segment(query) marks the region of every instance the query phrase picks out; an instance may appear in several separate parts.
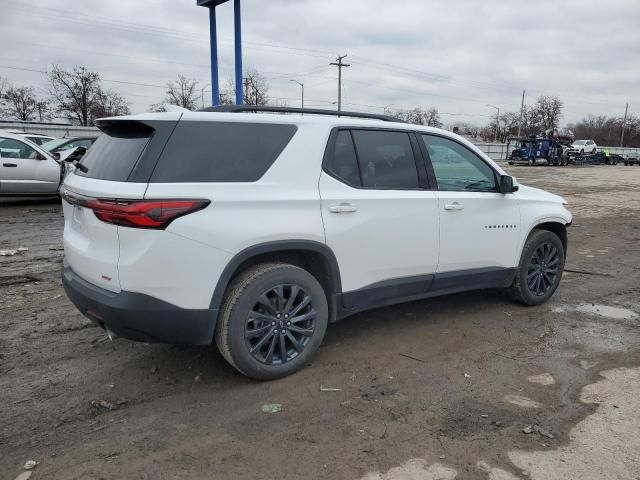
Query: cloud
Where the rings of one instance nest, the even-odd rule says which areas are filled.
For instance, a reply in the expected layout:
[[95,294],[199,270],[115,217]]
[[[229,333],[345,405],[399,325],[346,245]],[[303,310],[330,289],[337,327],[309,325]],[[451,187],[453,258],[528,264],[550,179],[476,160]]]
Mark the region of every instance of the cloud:
[[[337,55],[347,53],[343,95],[346,109],[381,112],[390,103],[396,108],[438,107],[445,122],[462,119],[482,125],[495,113],[486,104],[499,105],[503,111],[519,109],[522,90],[526,89],[529,104],[540,94],[558,95],[565,103],[564,122],[575,121],[589,112],[620,115],[626,102],[637,103],[640,91],[638,56],[640,48],[640,31],[635,24],[639,11],[637,0],[610,0],[605,6],[594,0],[539,1],[459,0],[450,3],[434,0],[405,0],[398,2],[375,0],[243,0],[244,63],[263,72],[271,87],[270,96],[295,106],[299,99],[299,87],[288,80],[304,80],[307,104],[330,106],[337,96],[337,70],[328,65]],[[208,26],[208,13],[193,0],[148,0],[107,2],[96,0],[51,0],[43,4],[28,4],[15,0],[0,0],[3,27],[0,37],[3,47],[0,74],[12,81],[33,85],[44,93],[47,88],[45,78],[39,73],[5,68],[9,66],[41,70],[54,63],[69,65],[82,64],[101,73],[107,84],[130,100],[133,111],[144,111],[163,97],[163,84],[181,74],[197,79],[205,100],[210,94]],[[222,83],[233,76],[233,32],[232,1],[218,7],[220,74]],[[126,81],[145,85],[116,83]]]

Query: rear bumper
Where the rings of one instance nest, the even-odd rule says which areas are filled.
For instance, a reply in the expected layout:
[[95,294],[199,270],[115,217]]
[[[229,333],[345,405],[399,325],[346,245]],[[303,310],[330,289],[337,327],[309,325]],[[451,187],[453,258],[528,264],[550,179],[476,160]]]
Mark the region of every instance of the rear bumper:
[[62,275],[62,282],[67,295],[74,305],[88,318],[118,336],[137,341],[178,344],[207,345],[212,343],[217,316],[217,310],[184,309],[145,294],[124,291],[116,293],[103,289],[79,277],[65,262]]

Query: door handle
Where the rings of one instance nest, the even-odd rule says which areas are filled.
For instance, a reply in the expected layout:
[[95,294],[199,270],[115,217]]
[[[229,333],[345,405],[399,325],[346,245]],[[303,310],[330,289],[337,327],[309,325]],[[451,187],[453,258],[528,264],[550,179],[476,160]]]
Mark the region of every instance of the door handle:
[[17,164],[13,163],[3,163],[3,167],[17,167]]
[[464,206],[458,202],[454,202],[450,204],[445,204],[444,209],[447,210],[453,210],[451,211],[459,210],[463,210],[464,208]]
[[349,203],[339,203],[341,204],[331,205],[328,210],[332,213],[349,213],[356,212],[357,208],[351,204]]

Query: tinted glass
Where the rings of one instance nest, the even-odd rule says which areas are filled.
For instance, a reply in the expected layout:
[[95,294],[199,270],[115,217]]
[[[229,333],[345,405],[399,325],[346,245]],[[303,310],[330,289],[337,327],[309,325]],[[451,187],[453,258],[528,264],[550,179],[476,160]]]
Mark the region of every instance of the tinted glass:
[[296,127],[292,125],[259,124],[226,122],[179,122],[164,150],[151,178],[151,182],[253,182],[261,178],[272,165],[296,132]]
[[151,128],[141,125],[129,124],[107,128],[82,158],[81,163],[88,168],[87,172],[83,172],[78,169],[74,170],[76,175],[105,180],[118,181],[126,181],[139,158],[143,152],[151,137],[153,132]]
[[408,189],[419,188],[418,175],[413,152],[408,134],[402,132],[382,131],[352,130],[360,167],[363,186],[373,188]]
[[439,190],[444,191],[470,191],[487,192],[496,190],[496,184],[495,175],[492,168],[476,155],[465,147],[454,141],[442,137],[426,135],[420,135],[427,149],[431,163],[433,167]]
[[24,143],[14,139],[6,138],[0,138],[0,158],[38,159],[38,154],[35,149]]
[[360,186],[361,184],[356,155],[350,132],[342,129],[338,134],[327,165],[329,172],[344,182],[351,185]]

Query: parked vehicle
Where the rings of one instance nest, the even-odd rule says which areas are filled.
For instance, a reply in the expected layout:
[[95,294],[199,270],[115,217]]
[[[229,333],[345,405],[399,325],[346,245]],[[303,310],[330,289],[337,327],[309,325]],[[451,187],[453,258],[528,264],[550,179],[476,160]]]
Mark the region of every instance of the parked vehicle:
[[597,150],[597,144],[592,140],[577,140],[570,146],[569,153],[571,155],[576,155],[595,154]]
[[54,137],[36,133],[28,133],[23,131],[17,130],[0,130],[0,134],[9,133],[16,135],[20,135],[39,146],[56,139]]
[[552,137],[531,137],[529,138],[512,138],[508,140],[507,147],[507,152],[509,149],[509,144],[515,141],[517,145],[511,152],[508,158],[509,165],[519,164],[538,165],[536,164],[555,165],[567,165],[569,160],[565,146],[556,138]]
[[624,165],[627,166],[640,165],[640,159],[637,157],[630,155],[624,160]]
[[373,307],[481,288],[507,289],[515,300],[530,306],[547,302],[560,284],[572,216],[562,198],[518,183],[472,143],[449,131],[403,123],[384,116],[302,109],[229,106],[202,112],[167,112],[103,119],[96,122],[103,133],[80,162],[84,169],[68,176],[61,191],[65,218],[63,284],[70,299],[83,314],[116,336],[133,340],[208,345],[214,341],[227,361],[243,374],[258,379],[272,379],[291,374],[307,364],[320,345],[329,323]]
[[61,163],[39,146],[31,142],[22,136],[0,131],[0,195],[53,195],[57,194],[62,178],[66,171],[66,166]]
[[66,138],[56,139],[42,145],[42,148],[53,154],[60,154],[63,152],[73,150],[78,147],[84,147],[88,149],[95,141],[97,137],[68,137]]

